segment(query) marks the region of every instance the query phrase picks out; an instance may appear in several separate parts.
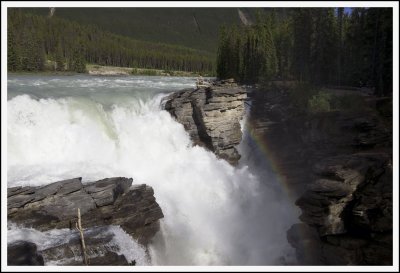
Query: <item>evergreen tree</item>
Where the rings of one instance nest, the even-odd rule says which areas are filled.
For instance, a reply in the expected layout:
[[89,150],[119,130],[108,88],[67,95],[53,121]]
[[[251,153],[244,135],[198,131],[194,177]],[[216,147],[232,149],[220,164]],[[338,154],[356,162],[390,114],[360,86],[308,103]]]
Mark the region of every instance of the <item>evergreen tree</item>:
[[244,83],[252,83],[273,80],[277,77],[281,79],[291,79],[310,82],[314,84],[325,85],[333,84],[358,86],[369,85],[374,87],[377,95],[385,96],[392,93],[392,54],[393,50],[392,39],[392,9],[384,8],[354,8],[349,16],[345,14],[343,8],[321,8],[315,9],[304,8],[290,10],[289,15],[278,20],[275,9],[266,15],[259,12],[255,25],[250,26],[232,27],[221,31],[217,63],[218,67],[217,72],[220,78],[232,77]]
[[293,39],[293,71],[296,78],[301,81],[306,81],[310,79],[311,67],[310,68],[311,58],[311,42],[313,29],[312,10],[308,8],[297,9],[292,12],[292,17]]
[[14,33],[12,27],[10,27],[8,28],[7,43],[7,60],[8,70],[10,71],[14,71],[18,70],[19,67],[18,62],[16,48]]
[[[212,53],[186,48],[179,46],[144,42],[102,31],[98,27],[81,25],[77,23],[61,19],[54,16],[50,18],[42,16],[32,15],[21,9],[11,8],[8,14],[8,20],[13,27],[14,33],[16,60],[19,65],[17,69],[34,71],[43,69],[46,56],[57,63],[67,62],[69,69],[84,71],[84,64],[88,62],[102,65],[125,66],[139,66],[145,68],[160,69],[183,70],[210,73],[214,68],[214,57]],[[76,51],[77,41],[81,43],[84,48]],[[62,39],[61,50],[59,44]],[[58,68],[63,67],[58,64]],[[10,51],[12,57],[13,52]]]
[[273,13],[264,26],[263,35],[264,35],[264,39],[263,43],[265,59],[264,67],[262,72],[262,76],[269,80],[276,76],[278,70],[277,59],[277,53],[272,29],[273,29],[275,22],[275,13]]
[[293,43],[291,23],[290,19],[283,21],[276,27],[275,32],[276,53],[277,57],[277,67],[278,73],[277,71],[278,78],[283,79],[287,79],[291,78],[292,55],[292,51]]
[[373,42],[369,46],[370,61],[367,65],[372,82],[375,88],[375,94],[379,96],[384,96],[392,93],[392,53],[393,49],[392,40],[392,25],[391,21],[392,17],[392,9],[386,8],[387,9],[370,8],[366,15],[366,26],[371,37],[373,37]]
[[228,74],[227,67],[227,62],[228,56],[227,58],[228,42],[227,31],[226,26],[222,26],[219,33],[219,39],[217,57],[217,74],[219,78],[226,78]]
[[36,39],[34,38],[33,44],[32,61],[31,60],[32,64],[33,71],[43,71],[45,66],[45,62],[46,60],[44,46],[42,42],[42,41],[37,38]]
[[312,69],[311,78],[313,82],[318,84],[325,83],[332,83],[336,74],[335,72],[337,67],[336,63],[337,61],[337,32],[334,13],[334,8],[319,8],[312,11],[313,13],[315,28],[315,34],[313,35],[312,48],[311,46]]
[[60,40],[57,44],[56,53],[55,51],[55,56],[56,70],[59,71],[64,71],[65,69],[65,61],[63,53],[62,45]]
[[74,71],[80,73],[84,73],[86,70],[86,65],[84,57],[84,47],[82,43],[78,43],[75,47],[73,54],[71,57],[69,66],[69,70]]
[[337,82],[339,86],[341,85],[342,81],[342,73],[343,53],[343,42],[344,22],[344,8],[340,7],[341,8],[338,8],[337,22],[338,28],[338,63],[337,78]]

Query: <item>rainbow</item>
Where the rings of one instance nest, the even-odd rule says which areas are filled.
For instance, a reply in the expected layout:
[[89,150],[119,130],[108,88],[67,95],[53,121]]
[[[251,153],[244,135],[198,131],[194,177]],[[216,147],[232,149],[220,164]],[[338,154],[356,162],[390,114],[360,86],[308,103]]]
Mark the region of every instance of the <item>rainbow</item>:
[[265,137],[265,134],[257,132],[260,129],[257,123],[249,118],[246,118],[244,125],[244,134],[243,138],[247,138],[250,147],[256,147],[257,152],[262,154],[256,159],[261,159],[260,165],[270,170],[274,175],[276,179],[279,183],[281,187],[288,197],[294,203],[297,196],[295,192],[289,182],[285,174],[285,170],[283,170],[279,163],[279,160],[274,157],[273,149],[273,145],[269,142],[267,137]]

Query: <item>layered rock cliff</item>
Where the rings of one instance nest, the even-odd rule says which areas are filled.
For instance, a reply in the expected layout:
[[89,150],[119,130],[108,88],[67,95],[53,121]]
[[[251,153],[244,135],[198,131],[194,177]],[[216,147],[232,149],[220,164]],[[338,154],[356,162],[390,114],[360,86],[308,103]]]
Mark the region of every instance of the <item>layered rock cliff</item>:
[[[107,260],[112,264],[127,263],[117,254],[119,249],[101,251],[92,244],[105,245],[113,238],[112,233],[106,231],[112,226],[119,226],[127,233],[145,247],[159,229],[159,220],[164,216],[154,197],[153,189],[145,184],[137,185],[132,185],[132,179],[116,177],[83,184],[80,178],[71,179],[57,182],[41,187],[18,187],[8,188],[7,195],[7,207],[8,221],[21,227],[33,228],[39,231],[46,231],[56,229],[69,229],[74,230],[77,219],[77,209],[80,209],[82,223],[89,251],[92,249],[93,257],[97,257],[95,252],[102,254],[103,259],[94,260],[94,264]],[[74,254],[73,248],[80,249],[78,232],[72,237],[70,241],[59,245],[53,251],[47,250],[43,251],[45,259],[56,253],[64,253],[61,258],[65,259]],[[67,262],[67,264],[75,264],[77,259]],[[104,232],[104,237],[100,236]]]
[[382,100],[362,93],[354,93],[344,99],[353,99],[356,94],[364,104],[346,109],[315,113],[299,113],[293,105],[288,92],[281,90],[266,91],[256,90],[251,94],[252,108],[249,118],[254,126],[252,132],[269,143],[269,155],[277,166],[281,176],[287,183],[297,204],[301,209],[300,223],[293,226],[288,232],[288,240],[296,250],[299,263],[309,265],[387,265],[392,263],[392,194],[393,190],[391,117],[383,115],[380,109]]
[[218,157],[226,160],[233,165],[237,164],[240,156],[235,146],[239,144],[242,138],[240,122],[244,115],[244,102],[247,96],[245,90],[232,81],[221,81],[212,83],[210,86],[196,89],[188,89],[173,93],[167,99],[165,105],[165,109],[170,112],[173,117],[185,127],[194,143],[205,147],[214,152]]

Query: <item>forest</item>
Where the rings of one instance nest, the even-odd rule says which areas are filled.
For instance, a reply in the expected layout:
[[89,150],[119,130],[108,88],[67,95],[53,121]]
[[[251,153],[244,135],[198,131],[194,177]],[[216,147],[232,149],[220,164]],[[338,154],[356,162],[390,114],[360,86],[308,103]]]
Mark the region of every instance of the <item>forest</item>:
[[[216,52],[186,47],[178,44],[167,44],[155,42],[157,34],[149,41],[138,40],[131,36],[124,36],[106,30],[97,24],[85,24],[59,17],[35,13],[28,9],[8,9],[8,71],[37,71],[50,70],[84,72],[87,63],[100,65],[186,71],[210,75],[215,74],[220,78],[233,78],[244,84],[262,83],[274,80],[285,80],[307,82],[316,85],[374,87],[377,95],[392,94],[392,19],[392,8],[354,8],[349,11],[342,8],[265,8],[247,11],[255,19],[248,25],[232,19],[220,28]],[[214,27],[220,25],[223,20],[221,18],[212,23]],[[190,29],[176,29],[185,33],[190,33]],[[222,12],[222,18],[233,11]],[[211,39],[216,39],[217,34],[209,35]],[[169,20],[167,15],[159,24]],[[72,16],[72,12],[57,10],[63,12]]]
[[42,16],[28,13],[20,9],[8,9],[8,71],[41,71],[48,70],[84,72],[86,63],[111,66],[132,67],[199,72],[200,73],[211,73],[215,59],[215,55],[206,51],[193,49],[181,46],[142,41],[108,32],[95,25],[84,25],[56,17]]
[[228,27],[223,26],[220,31],[217,60],[217,74],[219,78],[234,78],[243,83],[261,83],[273,80],[291,80],[310,83],[314,85],[353,86],[361,87],[366,86],[375,87],[375,93],[380,96],[392,94],[392,21],[392,8],[354,8],[349,12],[345,12],[344,8],[302,8],[300,9],[268,9],[270,12],[258,13],[255,24],[248,26],[233,25]]
[[[105,8],[95,7],[73,8],[61,7],[63,8],[55,8],[53,17],[60,18],[76,22],[82,25],[95,25],[109,32],[138,40],[160,43],[179,45],[195,49],[203,50],[215,53],[217,48],[219,27],[224,24],[230,25],[242,23],[238,12],[245,14],[247,19],[253,21],[257,8],[221,8],[177,7],[163,8],[159,7],[145,8],[131,8],[111,7]],[[48,16],[49,12],[49,8],[25,8],[24,11],[37,15]]]

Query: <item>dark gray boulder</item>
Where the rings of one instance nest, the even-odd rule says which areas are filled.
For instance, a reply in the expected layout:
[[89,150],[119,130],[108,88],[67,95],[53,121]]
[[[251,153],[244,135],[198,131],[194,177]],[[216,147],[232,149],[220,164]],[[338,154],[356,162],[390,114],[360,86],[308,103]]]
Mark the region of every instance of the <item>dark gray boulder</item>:
[[30,265],[37,266],[44,265],[44,260],[42,255],[37,251],[37,247],[35,243],[19,240],[7,245],[7,265],[12,266],[23,266]]

